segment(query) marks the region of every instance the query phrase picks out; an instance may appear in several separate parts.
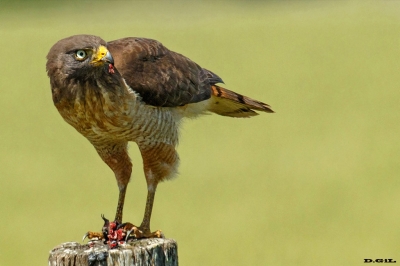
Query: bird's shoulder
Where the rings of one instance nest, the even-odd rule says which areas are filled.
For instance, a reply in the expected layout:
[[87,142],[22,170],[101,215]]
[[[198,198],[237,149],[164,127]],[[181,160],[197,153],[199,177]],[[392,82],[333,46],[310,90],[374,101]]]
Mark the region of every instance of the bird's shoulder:
[[178,53],[171,51],[158,41],[152,39],[131,37],[108,42],[107,46],[113,57],[115,62],[115,66],[130,87],[141,96],[144,103],[155,106],[168,107],[181,106],[190,103],[200,102],[211,97],[211,89],[210,85],[222,81],[217,75],[203,68],[188,58]]

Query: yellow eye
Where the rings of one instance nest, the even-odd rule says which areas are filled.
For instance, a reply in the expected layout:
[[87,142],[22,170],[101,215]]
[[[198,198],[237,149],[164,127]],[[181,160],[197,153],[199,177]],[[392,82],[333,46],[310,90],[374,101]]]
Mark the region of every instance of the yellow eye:
[[87,54],[85,50],[79,50],[75,52],[75,56],[77,60],[84,60],[87,56]]

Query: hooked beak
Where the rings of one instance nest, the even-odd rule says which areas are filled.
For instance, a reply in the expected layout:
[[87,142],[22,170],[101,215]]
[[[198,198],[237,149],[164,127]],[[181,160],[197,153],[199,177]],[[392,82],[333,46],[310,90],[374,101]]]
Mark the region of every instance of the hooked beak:
[[106,62],[113,65],[114,64],[114,60],[110,52],[108,50],[106,54],[102,59],[102,61]]
[[93,56],[91,63],[91,64],[96,65],[94,66],[102,65],[105,63],[114,64],[114,60],[111,54],[106,47],[101,45],[97,50],[97,51]]

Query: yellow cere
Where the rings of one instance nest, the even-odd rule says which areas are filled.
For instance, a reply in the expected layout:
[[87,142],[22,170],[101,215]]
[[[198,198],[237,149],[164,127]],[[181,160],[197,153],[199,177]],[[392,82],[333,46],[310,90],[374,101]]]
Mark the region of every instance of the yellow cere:
[[108,51],[106,47],[101,45],[97,50],[97,51],[94,55],[92,60],[92,64],[102,64],[102,61],[101,61],[105,55],[106,55]]

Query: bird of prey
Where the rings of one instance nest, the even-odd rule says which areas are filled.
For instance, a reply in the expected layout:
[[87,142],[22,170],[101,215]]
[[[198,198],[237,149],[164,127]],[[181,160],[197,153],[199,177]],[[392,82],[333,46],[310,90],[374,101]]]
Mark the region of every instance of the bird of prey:
[[136,238],[161,236],[160,231],[152,232],[149,227],[155,193],[159,182],[170,179],[176,175],[179,162],[179,158],[176,151],[180,121],[187,117],[195,117],[209,112],[230,117],[249,117],[259,114],[255,111],[273,112],[269,105],[226,89],[216,84],[224,82],[219,76],[197,64],[188,58],[168,49],[159,42],[151,39],[130,37],[107,42],[99,37],[91,35],[74,35],[54,43],[47,56],[46,70],[50,80],[53,102],[64,120],[90,141],[101,158],[113,170],[119,189],[119,196],[114,223],[113,230],[128,224],[122,224],[124,200],[131,174],[132,166],[127,150],[128,141],[133,141],[138,145],[142,158],[148,193],[143,220],[140,226],[127,225],[136,229]]

